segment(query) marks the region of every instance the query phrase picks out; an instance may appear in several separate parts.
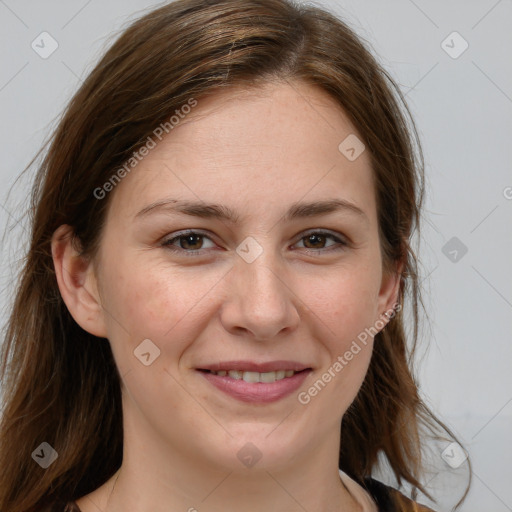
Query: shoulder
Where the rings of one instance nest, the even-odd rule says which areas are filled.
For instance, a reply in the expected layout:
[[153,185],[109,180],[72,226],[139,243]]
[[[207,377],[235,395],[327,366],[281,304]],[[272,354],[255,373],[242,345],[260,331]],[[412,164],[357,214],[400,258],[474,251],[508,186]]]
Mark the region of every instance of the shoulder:
[[381,482],[370,477],[364,479],[362,484],[375,501],[379,508],[379,512],[435,512],[434,510],[426,506],[413,501],[405,496],[397,490]]

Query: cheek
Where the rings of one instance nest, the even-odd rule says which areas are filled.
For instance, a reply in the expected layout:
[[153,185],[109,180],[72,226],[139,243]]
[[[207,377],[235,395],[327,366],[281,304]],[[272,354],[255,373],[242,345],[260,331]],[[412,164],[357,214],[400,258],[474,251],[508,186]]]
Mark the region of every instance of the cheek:
[[336,272],[331,273],[329,279],[317,281],[314,294],[310,295],[308,306],[315,314],[317,329],[314,336],[323,344],[326,355],[320,376],[321,382],[315,381],[312,393],[324,386],[330,388],[324,395],[324,400],[336,403],[341,411],[345,410],[355,397],[365,377],[372,354],[374,329],[378,317],[377,310],[377,301],[380,275],[375,269],[379,270],[378,264],[374,267],[356,264],[350,267],[345,267]]
[[221,276],[205,274],[199,280],[191,268],[185,270],[168,267],[145,256],[128,260],[121,258],[111,260],[116,261],[118,265],[110,267],[106,284],[107,296],[105,302],[109,312],[109,333],[118,352],[124,352],[123,357],[130,357],[134,349],[145,339],[150,339],[161,351],[163,357],[159,362],[170,365],[204,327],[209,318],[204,309],[208,303],[208,293],[212,293]]
[[350,339],[357,336],[363,330],[372,326],[377,319],[378,293],[378,284],[379,275],[369,267],[355,266],[341,268],[337,271],[331,271],[324,279],[316,280],[313,294],[310,290],[308,295],[306,287],[302,287],[301,295],[311,310],[327,328],[332,345],[342,349]]
[[300,397],[303,402],[316,400],[315,413],[327,409],[338,412],[330,416],[331,421],[337,421],[346,411],[357,395],[365,378],[372,355],[373,345],[372,327],[375,323],[375,302],[373,288],[370,283],[353,275],[353,279],[341,279],[330,284],[328,299],[323,301],[319,299],[310,307],[315,308],[321,321],[317,321],[318,331],[314,334],[323,346],[325,355],[320,372],[309,382],[305,391]]
[[160,336],[174,326],[179,320],[185,316],[187,309],[190,309],[189,302],[194,300],[194,287],[185,288],[180,278],[173,278],[171,271],[159,268],[148,261],[144,262],[140,261],[119,261],[109,274],[109,302],[130,333],[146,336],[150,334]]

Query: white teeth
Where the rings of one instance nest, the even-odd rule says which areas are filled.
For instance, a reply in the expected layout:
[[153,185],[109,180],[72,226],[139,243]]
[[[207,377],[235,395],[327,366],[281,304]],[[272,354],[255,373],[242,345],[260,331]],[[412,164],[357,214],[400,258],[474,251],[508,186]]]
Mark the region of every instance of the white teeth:
[[261,373],[249,371],[229,370],[230,371],[222,370],[220,371],[211,371],[211,373],[221,376],[228,376],[236,380],[243,380],[250,383],[256,383],[260,382],[267,383],[271,383],[277,380],[281,380],[285,378],[293,376],[296,372],[292,370],[281,370]]
[[260,382],[260,374],[257,372],[243,372],[243,380],[247,382],[254,383]]
[[[278,371],[274,372],[270,372],[260,373],[259,376],[259,380],[260,382],[271,383],[275,381],[276,380],[281,380],[284,376],[284,371]],[[280,376],[281,374],[282,372],[282,376]]]

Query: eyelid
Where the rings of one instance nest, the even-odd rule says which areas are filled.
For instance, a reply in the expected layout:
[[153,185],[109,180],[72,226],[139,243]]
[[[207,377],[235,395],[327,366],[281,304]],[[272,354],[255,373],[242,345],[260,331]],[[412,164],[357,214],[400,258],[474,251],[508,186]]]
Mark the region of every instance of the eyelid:
[[327,235],[337,239],[342,242],[348,245],[350,240],[344,235],[340,233],[325,229],[318,228],[316,229],[311,229],[307,230],[301,234],[297,241],[299,241],[303,238],[308,236],[312,234],[318,234]]
[[[171,246],[171,242],[188,235],[199,235],[205,238],[207,238],[214,242],[213,238],[208,232],[198,229],[189,228],[185,230],[180,231],[170,234],[173,236],[166,237],[162,240],[161,245],[166,246]],[[183,252],[190,252],[188,253],[195,252],[197,253],[203,249],[192,251],[185,251],[184,249],[178,248]]]
[[[325,248],[315,249],[303,249],[309,253],[317,253],[330,252],[343,249],[349,246],[350,242],[346,236],[336,232],[320,228],[313,228],[303,232],[302,232],[293,245],[310,235],[315,234],[323,235],[335,239],[337,246],[333,246]],[[180,238],[190,235],[198,235],[208,239],[215,243],[212,237],[209,233],[200,229],[189,228],[172,234],[172,237],[166,237],[160,244],[174,252],[192,256],[197,255],[201,255],[205,249],[188,250],[173,246],[172,243]]]

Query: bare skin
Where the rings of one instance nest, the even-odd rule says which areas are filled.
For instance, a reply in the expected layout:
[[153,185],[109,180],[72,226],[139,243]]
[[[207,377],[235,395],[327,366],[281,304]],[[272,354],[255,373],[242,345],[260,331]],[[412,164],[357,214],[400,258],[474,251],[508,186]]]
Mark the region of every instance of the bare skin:
[[[53,254],[60,291],[74,319],[88,332],[108,339],[122,378],[124,429],[124,458],[120,470],[103,486],[76,501],[83,512],[268,511],[356,512],[363,509],[341,481],[338,472],[341,420],[360,388],[369,364],[373,343],[372,337],[306,405],[297,399],[299,391],[305,392],[345,354],[362,331],[375,325],[396,303],[400,273],[383,274],[370,157],[367,150],[351,162],[337,148],[348,135],[358,133],[335,102],[319,89],[297,82],[280,82],[258,90],[232,90],[202,101],[113,190],[99,252],[93,263],[81,260],[69,241],[69,227],[61,226],[53,237]],[[216,389],[197,369],[209,363],[238,359],[256,361],[295,360],[313,369],[298,391],[272,403],[245,403]],[[137,215],[145,207],[170,198],[220,204],[237,212],[238,222],[173,213],[162,207]],[[288,220],[283,217],[292,203],[324,201],[330,199],[346,200],[362,211],[346,208],[324,214]],[[147,367],[133,352],[147,338],[160,350],[160,355]],[[256,241],[262,253],[249,264],[236,250],[249,236]],[[242,464],[236,454],[250,441],[262,457],[252,468]],[[182,235],[186,228],[199,232],[194,240]]]

